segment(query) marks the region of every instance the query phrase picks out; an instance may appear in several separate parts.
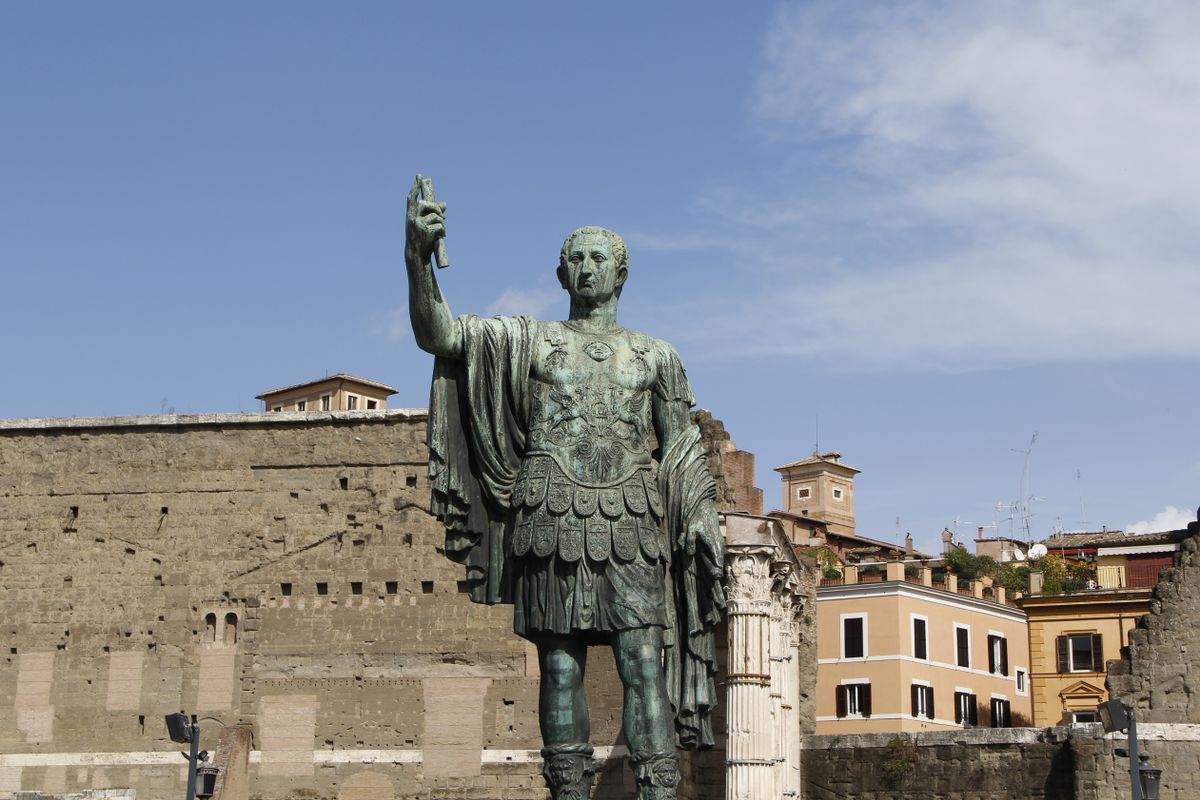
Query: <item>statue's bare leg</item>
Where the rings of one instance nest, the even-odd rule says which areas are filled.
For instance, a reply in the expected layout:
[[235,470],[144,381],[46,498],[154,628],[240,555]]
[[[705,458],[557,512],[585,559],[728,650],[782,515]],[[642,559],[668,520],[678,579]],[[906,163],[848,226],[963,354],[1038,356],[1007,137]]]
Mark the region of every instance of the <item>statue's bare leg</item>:
[[587,800],[593,777],[592,749],[589,744],[590,720],[583,682],[586,665],[586,645],[576,639],[564,636],[545,636],[536,640],[541,674],[539,700],[539,720],[543,741],[544,775],[555,800]]
[[655,626],[618,632],[614,645],[616,665],[625,689],[623,729],[629,747],[640,800],[673,800],[676,796],[676,786],[678,782],[678,757],[675,744],[673,713],[670,703],[662,664],[663,648],[662,629]]

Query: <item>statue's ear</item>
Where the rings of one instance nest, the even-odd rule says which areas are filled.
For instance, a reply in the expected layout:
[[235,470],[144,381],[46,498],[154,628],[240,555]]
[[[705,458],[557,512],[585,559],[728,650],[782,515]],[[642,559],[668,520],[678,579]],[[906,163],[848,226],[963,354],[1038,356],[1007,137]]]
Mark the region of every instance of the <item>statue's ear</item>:
[[567,270],[564,266],[560,264],[556,271],[556,274],[560,282],[561,287],[565,290],[569,291]]
[[622,265],[618,268],[615,280],[615,288],[621,288],[627,279],[629,270],[627,266]]

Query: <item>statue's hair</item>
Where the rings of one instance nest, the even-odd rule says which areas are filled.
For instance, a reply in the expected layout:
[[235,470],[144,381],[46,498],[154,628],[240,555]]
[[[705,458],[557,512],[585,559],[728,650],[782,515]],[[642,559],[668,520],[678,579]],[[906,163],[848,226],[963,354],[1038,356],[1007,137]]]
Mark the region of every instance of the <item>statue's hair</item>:
[[598,226],[585,226],[575,230],[565,239],[560,254],[560,267],[565,267],[569,257],[569,251],[572,240],[580,234],[604,234],[608,239],[618,268],[623,266],[628,268],[628,257],[626,245],[621,237],[613,231]]

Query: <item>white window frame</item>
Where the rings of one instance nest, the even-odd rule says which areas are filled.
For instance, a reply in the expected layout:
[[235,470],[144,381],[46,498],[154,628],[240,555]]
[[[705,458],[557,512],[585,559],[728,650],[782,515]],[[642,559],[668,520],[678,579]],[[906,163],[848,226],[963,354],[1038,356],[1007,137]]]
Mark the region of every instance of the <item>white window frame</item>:
[[364,410],[378,410],[378,400],[375,398],[364,398]]
[[[839,681],[840,685],[847,687],[846,696],[846,708],[847,714],[843,719],[855,718],[862,719],[866,719],[860,711],[851,711],[852,695],[850,687],[855,687],[865,685],[870,686],[871,682],[868,678],[850,678]],[[862,699],[857,697],[858,691],[854,692],[855,705],[859,705]]]
[[839,487],[834,487],[832,490],[832,498],[837,501],[840,502],[844,501],[845,492],[843,488]]
[[[972,641],[971,628],[969,624],[953,622],[954,636],[954,643],[953,664],[955,669],[971,671],[973,662],[972,655]],[[958,629],[963,629],[967,631],[967,664],[964,666],[959,664],[958,653]]]
[[912,685],[923,687],[929,690],[928,697],[923,693],[921,693],[921,700],[926,706],[925,711],[912,715],[917,719],[933,720],[933,716],[928,709],[928,705],[925,701],[929,698],[932,698],[933,690],[932,684],[928,681],[917,679],[912,679]]
[[303,398],[295,400],[296,412],[303,412],[307,411],[307,398]]
[[1014,682],[1016,694],[1022,696],[1027,696],[1029,693],[1029,681],[1027,668],[1022,667],[1014,667]]
[[[1009,706],[1008,715],[1011,728],[1012,706],[1010,698],[1004,694],[992,693],[990,697],[990,701],[1001,700],[1007,702]],[[994,712],[994,707],[991,701],[989,703],[989,711],[992,715],[992,727],[995,727]]]
[[[812,496],[812,486],[795,486],[795,500],[809,500]],[[807,494],[802,495],[801,492],[806,492]]]
[[[841,660],[846,661],[865,661],[869,657],[868,616],[866,612],[840,614],[839,623],[839,637],[840,647],[839,651]],[[862,619],[862,656],[846,657],[845,621],[853,618]],[[849,681],[841,681],[846,684]]]
[[1001,648],[999,642],[1001,640],[1007,641],[1007,637],[1005,633],[995,630],[988,630],[989,637],[998,637],[992,640],[992,645],[996,650],[988,654],[996,669],[988,674],[1002,676],[1001,667]]
[[357,403],[359,396],[354,394],[345,393],[346,410],[358,410]]
[[[911,612],[909,629],[910,637],[910,655],[915,661],[930,662],[929,631],[929,620],[927,616]],[[919,619],[925,623],[925,658],[920,658],[916,656],[916,652],[915,621]]]
[[[959,694],[964,694],[974,698],[974,702],[977,707],[978,701],[978,693],[974,688],[966,687],[956,686],[954,691],[955,695],[954,697],[955,713],[959,711],[957,704]],[[964,728],[970,725],[969,721],[970,713],[962,714],[962,720],[959,724]],[[978,709],[976,708],[976,715],[978,715]],[[968,712],[969,709],[962,709]]]
[[320,396],[321,410],[324,411],[328,411],[332,410],[332,393],[325,393]]

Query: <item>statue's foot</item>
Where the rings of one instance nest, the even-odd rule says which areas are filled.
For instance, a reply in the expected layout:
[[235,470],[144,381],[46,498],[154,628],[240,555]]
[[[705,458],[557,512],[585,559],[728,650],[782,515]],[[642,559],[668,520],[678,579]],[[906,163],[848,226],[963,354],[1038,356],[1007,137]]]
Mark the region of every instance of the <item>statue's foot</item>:
[[677,800],[677,788],[680,778],[678,765],[679,757],[677,752],[637,753],[631,756],[631,763],[638,791],[637,800]]
[[550,790],[553,800],[588,800],[594,774],[592,755],[593,748],[585,743],[579,744],[556,745],[545,747],[541,752],[544,762],[543,774]]

